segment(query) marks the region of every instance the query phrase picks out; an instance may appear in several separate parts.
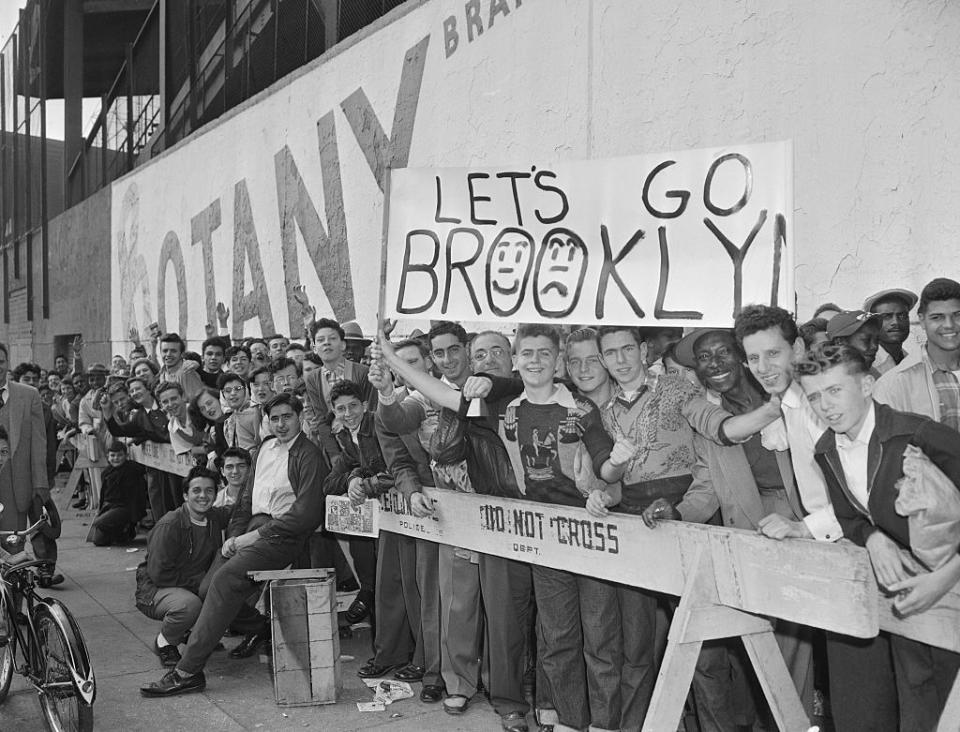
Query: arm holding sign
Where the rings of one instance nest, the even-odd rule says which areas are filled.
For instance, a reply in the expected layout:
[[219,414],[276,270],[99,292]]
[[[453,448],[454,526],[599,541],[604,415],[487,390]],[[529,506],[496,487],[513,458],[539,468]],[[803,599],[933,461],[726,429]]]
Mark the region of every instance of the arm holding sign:
[[[415,389],[440,407],[445,407],[455,412],[459,411],[461,404],[461,393],[430,375],[416,369],[397,357],[393,346],[381,331],[377,340],[371,346],[371,357],[373,361],[384,363],[396,374],[402,378],[409,388]],[[402,433],[410,430],[397,429],[394,425],[387,423],[389,428]]]

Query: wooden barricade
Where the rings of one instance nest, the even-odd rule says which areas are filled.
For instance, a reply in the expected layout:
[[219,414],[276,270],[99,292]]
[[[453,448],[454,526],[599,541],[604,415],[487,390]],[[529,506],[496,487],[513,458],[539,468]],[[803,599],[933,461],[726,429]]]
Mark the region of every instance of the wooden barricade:
[[[780,730],[807,731],[809,724],[775,638],[770,619],[781,619],[864,639],[876,636],[880,629],[960,653],[960,587],[955,588],[930,610],[908,618],[895,617],[890,599],[879,592],[866,550],[846,542],[829,543],[806,540],[775,541],[745,530],[668,521],[651,530],[638,517],[613,513],[600,521],[582,509],[526,501],[427,489],[436,511],[427,519],[413,516],[401,495],[395,490],[357,510],[378,510],[377,522],[358,520],[357,525],[379,524],[380,529],[503,557],[583,574],[680,597],[669,633],[668,643],[644,730],[676,729],[703,641],[738,636],[743,642]],[[957,678],[937,732],[956,732],[960,711],[960,682]]]

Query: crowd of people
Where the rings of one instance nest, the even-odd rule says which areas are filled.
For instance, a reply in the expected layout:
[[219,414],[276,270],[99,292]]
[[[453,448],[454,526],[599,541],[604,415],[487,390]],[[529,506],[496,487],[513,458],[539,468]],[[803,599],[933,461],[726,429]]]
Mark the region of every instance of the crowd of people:
[[[649,526],[676,519],[753,530],[775,540],[851,541],[867,548],[878,582],[903,616],[926,611],[960,580],[960,515],[935,531],[895,505],[904,474],[915,477],[930,506],[945,507],[960,478],[960,283],[942,278],[928,283],[919,295],[899,287],[874,294],[856,311],[825,304],[804,324],[778,307],[747,305],[731,329],[519,325],[512,337],[498,331],[467,332],[460,323],[440,322],[403,340],[365,339],[356,326],[316,317],[300,290],[306,329],[302,344],[280,335],[234,342],[210,329],[199,354],[189,353],[181,336],[151,328],[151,342],[112,362],[82,370],[82,342],[75,342],[73,368],[60,356],[49,373],[29,363],[15,368],[14,380],[37,388],[47,431],[63,453],[76,431],[96,435],[106,454],[101,505],[88,539],[99,545],[129,540],[140,524],[151,528],[146,559],[137,571],[136,606],[162,623],[153,647],[168,672],[141,693],[163,697],[205,688],[204,665],[228,628],[245,636],[230,655],[252,655],[269,636],[269,622],[254,605],[258,592],[247,571],[295,566],[335,567],[340,590],[359,590],[346,618],[375,624],[374,653],[358,674],[422,682],[420,699],[461,715],[484,690],[508,731],[526,730],[531,700],[541,729],[640,730],[651,699],[676,600],[647,590],[384,531],[377,540],[351,537],[348,560],[322,524],[326,496],[343,494],[356,504],[395,489],[418,518],[433,514],[432,489],[483,493],[584,508],[597,518],[616,512],[639,516]],[[838,730],[933,730],[960,665],[960,655],[884,632],[865,641],[777,620],[774,632],[807,715],[814,715],[815,690],[827,698]],[[701,730],[737,730],[770,723],[769,713],[741,643],[736,639],[703,644],[689,704]],[[185,480],[132,463],[122,438],[169,443],[196,464]],[[913,308],[925,339],[909,340]],[[47,450],[51,476],[58,457]]]

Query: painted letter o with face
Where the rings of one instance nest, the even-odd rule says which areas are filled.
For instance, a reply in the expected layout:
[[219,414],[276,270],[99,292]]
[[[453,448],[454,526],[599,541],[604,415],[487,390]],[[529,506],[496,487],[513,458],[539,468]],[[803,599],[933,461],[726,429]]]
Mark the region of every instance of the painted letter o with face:
[[537,311],[545,317],[560,318],[569,315],[575,308],[579,300],[584,279],[587,271],[588,251],[584,242],[577,234],[565,228],[557,228],[548,232],[544,237],[537,259],[536,273],[534,277],[534,300]]
[[534,241],[530,234],[521,229],[509,227],[500,232],[489,251],[486,263],[486,291],[488,304],[492,312],[500,317],[510,316],[517,312],[523,303],[529,278],[533,265]]

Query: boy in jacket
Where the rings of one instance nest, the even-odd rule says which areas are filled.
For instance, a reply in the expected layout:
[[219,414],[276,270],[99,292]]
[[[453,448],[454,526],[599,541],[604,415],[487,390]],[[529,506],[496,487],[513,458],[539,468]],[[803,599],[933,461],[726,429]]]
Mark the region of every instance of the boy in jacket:
[[229,509],[213,507],[219,481],[218,474],[197,466],[186,477],[183,490],[184,504],[178,509],[169,512],[158,521],[150,534],[146,556],[137,569],[136,607],[146,616],[162,622],[153,647],[164,667],[174,667],[182,659],[177,646],[183,642],[185,633],[192,628],[201,612],[200,585],[222,544],[222,533],[228,523]]
[[[880,587],[895,595],[894,608],[901,616],[924,612],[960,581],[960,555],[956,554],[933,572],[917,574],[904,554],[910,550],[908,519],[896,512],[894,504],[898,494],[897,481],[903,477],[903,453],[908,444],[918,447],[954,484],[960,486],[960,432],[920,415],[897,411],[872,399],[874,381],[860,352],[848,346],[824,346],[809,352],[794,368],[809,402],[829,427],[815,446],[815,459],[825,475],[835,513],[846,538],[867,549]],[[960,665],[960,654],[891,634],[890,641],[900,717],[887,719],[882,729],[899,729],[934,730]],[[873,680],[873,669],[862,668],[859,683],[867,689]]]
[[87,540],[98,546],[105,546],[130,540],[136,537],[136,524],[145,511],[144,500],[146,493],[146,486],[143,466],[127,460],[127,447],[122,443],[114,440],[107,449],[107,461],[109,466],[103,473],[102,482],[101,507],[91,525]]

